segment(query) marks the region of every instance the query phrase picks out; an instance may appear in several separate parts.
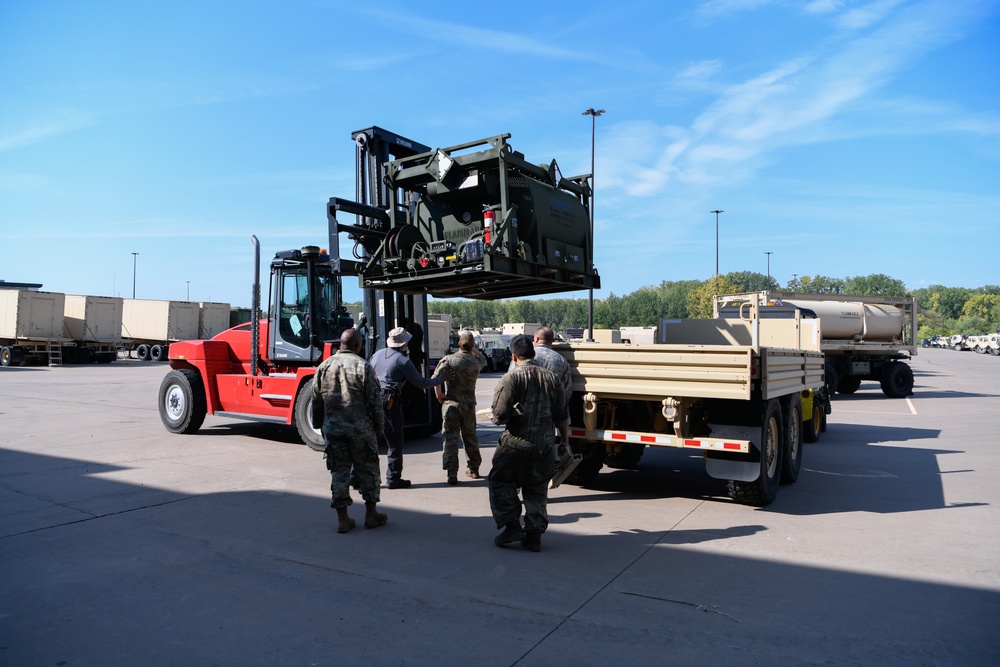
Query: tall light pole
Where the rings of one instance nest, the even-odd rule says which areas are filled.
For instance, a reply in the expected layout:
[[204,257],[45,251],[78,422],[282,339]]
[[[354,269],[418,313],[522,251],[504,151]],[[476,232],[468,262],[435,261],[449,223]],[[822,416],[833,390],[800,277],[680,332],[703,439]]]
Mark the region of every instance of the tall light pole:
[[716,217],[716,255],[715,272],[715,276],[719,276],[719,214],[724,213],[724,210],[714,210],[709,213],[714,213]]
[[190,301],[190,280],[187,281],[187,301]]
[[770,256],[774,253],[771,251],[764,251],[767,256],[767,276],[768,280],[767,285],[770,290]]
[[136,296],[136,263],[138,252],[132,252],[133,256],[133,300]]
[[[592,108],[588,108],[581,114],[592,116],[591,161],[591,190],[590,213],[590,237],[591,247],[594,248],[594,202],[595,180],[594,176],[595,168],[595,137],[596,117],[600,116],[606,112],[602,109],[596,110]],[[593,342],[593,289],[588,289],[588,333],[587,342]],[[593,257],[591,257],[591,263],[593,263]]]

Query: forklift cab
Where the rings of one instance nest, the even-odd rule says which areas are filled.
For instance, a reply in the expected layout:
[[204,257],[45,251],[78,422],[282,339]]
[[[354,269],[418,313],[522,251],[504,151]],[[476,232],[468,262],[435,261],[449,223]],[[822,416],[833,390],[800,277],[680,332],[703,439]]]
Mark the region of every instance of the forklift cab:
[[271,264],[270,302],[272,319],[278,325],[269,327],[269,358],[286,363],[318,364],[322,359],[324,343],[339,340],[341,333],[354,324],[342,303],[339,276],[333,271],[329,255],[310,245],[300,250],[278,252]]

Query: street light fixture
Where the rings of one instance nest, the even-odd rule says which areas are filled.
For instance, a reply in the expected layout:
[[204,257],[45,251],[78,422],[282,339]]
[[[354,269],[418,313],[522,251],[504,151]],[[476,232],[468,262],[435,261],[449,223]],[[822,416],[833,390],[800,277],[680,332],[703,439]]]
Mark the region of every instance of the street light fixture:
[[133,256],[133,294],[132,298],[135,299],[136,295],[136,263],[138,252],[132,252]]
[[724,210],[714,210],[709,213],[714,213],[716,217],[716,255],[715,276],[719,276],[719,214],[724,213]]
[[[606,112],[602,109],[596,110],[592,108],[588,108],[581,114],[592,116],[591,161],[591,190],[590,213],[590,236],[591,246],[593,249],[594,243],[594,201],[595,181],[594,177],[595,167],[595,135],[596,117],[600,116]],[[593,319],[593,288],[588,289],[588,333],[587,342],[593,342],[593,330],[594,326]],[[593,259],[591,256],[591,262],[593,265]]]
[[768,279],[767,284],[769,290],[770,288],[770,256],[774,253],[771,251],[764,251],[767,256],[767,277]]

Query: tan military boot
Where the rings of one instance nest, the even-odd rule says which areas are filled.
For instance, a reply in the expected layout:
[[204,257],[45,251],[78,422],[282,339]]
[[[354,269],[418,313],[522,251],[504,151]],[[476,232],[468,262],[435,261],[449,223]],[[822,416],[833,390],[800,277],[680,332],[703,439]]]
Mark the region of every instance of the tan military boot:
[[356,526],[355,520],[349,517],[347,507],[337,508],[338,518],[338,524],[337,533],[346,533]]
[[384,525],[387,521],[387,514],[378,512],[376,510],[376,503],[372,502],[366,502],[365,505],[366,509],[365,522],[365,528],[375,528]]

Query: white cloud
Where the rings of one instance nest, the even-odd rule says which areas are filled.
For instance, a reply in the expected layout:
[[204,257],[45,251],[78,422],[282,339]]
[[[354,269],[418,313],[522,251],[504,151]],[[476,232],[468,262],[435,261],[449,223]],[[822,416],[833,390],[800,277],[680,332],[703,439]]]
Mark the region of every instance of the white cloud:
[[715,59],[710,59],[693,63],[677,74],[678,78],[685,79],[700,79],[709,78],[721,70],[723,64],[721,60]]
[[[632,196],[656,196],[671,182],[703,186],[735,183],[748,177],[788,147],[855,136],[867,132],[895,133],[888,115],[883,127],[855,126],[849,120],[858,109],[869,111],[882,87],[902,69],[944,43],[960,36],[978,18],[974,7],[958,12],[951,3],[931,1],[917,3],[891,15],[898,2],[890,0],[866,5],[869,23],[884,18],[884,24],[870,34],[821,46],[813,53],[782,62],[761,74],[725,89],[687,128],[664,129],[632,124],[632,144],[644,148],[632,157],[650,154],[652,146],[658,146],[655,156],[640,160],[641,168],[630,167],[631,179],[622,185]],[[952,131],[963,128],[992,133],[997,125],[997,117],[959,113],[950,118],[943,114],[925,116],[922,131]],[[911,122],[906,126],[916,131],[919,126]],[[696,62],[691,71],[705,66]]]
[[728,16],[738,13],[755,10],[759,8],[776,2],[776,0],[707,0],[701,4],[697,11],[698,16],[704,19],[714,19]]
[[844,0],[814,0],[808,3],[804,9],[805,13],[810,14],[824,14],[833,12],[841,9],[844,5]]
[[845,29],[858,30],[867,28],[882,20],[897,7],[903,4],[904,0],[875,0],[863,6],[846,12],[838,19],[839,26]]
[[65,118],[46,122],[38,123],[4,136],[0,136],[0,152],[23,147],[45,140],[51,137],[81,129],[91,124],[93,120],[91,116],[87,115],[70,114]]

